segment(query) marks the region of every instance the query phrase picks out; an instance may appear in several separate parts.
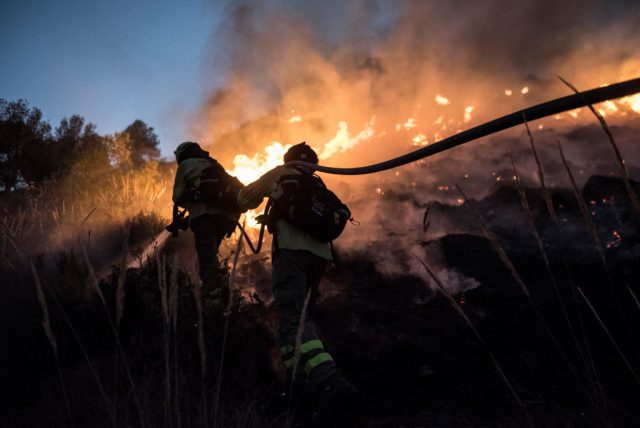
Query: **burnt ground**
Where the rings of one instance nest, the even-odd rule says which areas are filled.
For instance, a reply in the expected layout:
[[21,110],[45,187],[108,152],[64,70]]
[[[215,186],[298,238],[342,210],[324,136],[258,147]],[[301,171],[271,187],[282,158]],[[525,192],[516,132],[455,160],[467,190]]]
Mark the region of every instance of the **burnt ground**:
[[[521,204],[515,188],[504,186],[476,204],[507,253],[529,294],[529,299],[480,229],[468,207],[432,204],[430,215],[468,226],[468,230],[420,241],[425,263],[433,268],[429,254],[441,254],[437,267],[477,281],[478,286],[453,295],[482,340],[442,294],[437,294],[426,276],[408,268],[403,276],[382,273],[365,250],[341,254],[340,263],[329,271],[312,313],[320,333],[343,372],[360,391],[359,404],[335,421],[332,426],[395,427],[630,427],[639,425],[640,379],[640,306],[634,296],[640,296],[640,234],[620,180],[593,176],[582,191],[603,242],[602,259],[584,223],[572,192],[557,189],[552,196],[560,224],[550,221],[541,192],[527,188],[528,199],[551,265],[547,269],[536,242],[527,231],[524,217],[514,217]],[[32,259],[42,279],[57,345],[59,369],[42,327],[42,310],[37,300],[32,273],[26,263],[3,272],[0,333],[2,348],[0,355],[0,422],[6,427],[73,426],[204,426],[251,426],[286,426],[286,418],[277,396],[282,389],[282,372],[273,335],[277,320],[268,295],[268,269],[261,258],[243,265],[238,275],[254,280],[258,293],[237,302],[229,319],[219,400],[215,400],[225,322],[205,302],[203,307],[207,373],[201,378],[198,310],[187,273],[178,272],[178,315],[175,328],[164,326],[156,262],[143,269],[129,269],[126,278],[126,302],[117,343],[104,307],[95,294],[86,295],[87,269],[79,252],[71,249]],[[113,318],[117,267],[100,284],[108,310]],[[380,240],[372,245],[403,252],[393,241]],[[228,271],[220,269],[220,281],[228,279]],[[170,266],[165,273],[168,285],[172,283]]]

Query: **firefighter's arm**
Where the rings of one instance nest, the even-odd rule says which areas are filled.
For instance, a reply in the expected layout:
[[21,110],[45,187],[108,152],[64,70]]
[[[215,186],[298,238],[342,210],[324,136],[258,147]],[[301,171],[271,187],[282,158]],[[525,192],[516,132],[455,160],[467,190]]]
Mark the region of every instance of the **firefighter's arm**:
[[279,166],[266,173],[256,181],[246,186],[240,190],[237,200],[239,207],[243,210],[253,209],[259,206],[265,197],[269,195],[274,185],[281,176],[286,173],[286,168],[283,166]]
[[175,204],[182,207],[185,207],[187,188],[187,162],[183,161],[178,167],[175,178],[174,182],[172,199]]
[[183,231],[188,229],[189,223],[188,215],[186,218],[185,216],[186,210],[180,211],[178,205],[174,204],[173,208],[172,219],[172,223],[166,226],[165,229],[171,233],[172,237],[177,238],[181,229]]

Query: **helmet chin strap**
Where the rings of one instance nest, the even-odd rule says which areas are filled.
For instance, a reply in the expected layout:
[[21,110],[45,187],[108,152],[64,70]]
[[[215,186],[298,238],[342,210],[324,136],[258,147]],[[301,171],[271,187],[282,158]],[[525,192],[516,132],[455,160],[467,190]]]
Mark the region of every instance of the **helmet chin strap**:
[[359,175],[375,173],[405,165],[450,149],[457,146],[513,127],[524,123],[609,100],[631,95],[640,92],[640,77],[608,86],[593,89],[542,103],[487,122],[417,150],[395,158],[371,165],[349,168],[336,168],[299,161],[286,162],[286,166],[296,166],[309,168],[319,172],[341,175]]

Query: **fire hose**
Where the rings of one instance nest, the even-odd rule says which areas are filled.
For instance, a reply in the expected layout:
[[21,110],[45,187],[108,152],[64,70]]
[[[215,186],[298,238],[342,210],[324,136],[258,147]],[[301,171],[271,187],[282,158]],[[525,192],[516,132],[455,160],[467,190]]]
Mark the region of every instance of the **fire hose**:
[[357,175],[370,174],[387,170],[408,164],[434,155],[474,140],[505,130],[521,124],[590,105],[635,94],[640,92],[640,77],[607,86],[593,89],[545,102],[495,119],[409,153],[386,161],[366,166],[347,168],[338,168],[318,165],[300,161],[293,161],[286,164],[288,166],[294,166],[305,167],[320,172],[341,175]]
[[[427,146],[401,156],[378,163],[366,166],[347,168],[340,168],[317,165],[301,161],[293,161],[286,164],[288,166],[296,166],[308,168],[320,172],[339,175],[359,175],[370,174],[387,170],[411,163],[475,140],[528,122],[598,103],[631,95],[640,92],[640,77],[607,86],[593,89],[552,100],[523,109],[482,124]],[[254,254],[259,253],[262,245],[264,230],[264,223],[261,228],[258,244],[254,247],[243,226],[237,223],[243,237],[249,245]],[[174,212],[174,223],[166,228],[176,236],[179,229],[185,230],[184,223],[184,212]]]

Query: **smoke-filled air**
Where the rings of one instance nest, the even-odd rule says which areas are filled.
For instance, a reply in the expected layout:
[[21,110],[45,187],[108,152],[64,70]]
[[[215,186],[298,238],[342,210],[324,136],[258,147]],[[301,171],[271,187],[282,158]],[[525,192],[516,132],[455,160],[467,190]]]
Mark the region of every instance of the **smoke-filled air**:
[[[637,403],[640,392],[640,113],[640,2],[628,0],[452,1],[371,0],[307,2],[278,0],[205,2],[201,13],[216,11],[197,61],[202,78],[192,106],[171,105],[171,122],[185,131],[184,139],[162,142],[155,123],[133,116],[119,131],[103,132],[79,112],[52,125],[34,102],[0,94],[0,315],[0,344],[0,381],[7,389],[0,397],[0,426],[172,427],[425,427],[631,427],[640,419]],[[518,123],[401,166],[370,174],[316,173],[345,207],[330,212],[344,227],[331,239],[320,238],[294,218],[294,203],[275,214],[278,201],[290,196],[284,180],[297,180],[298,192],[319,200],[297,175],[310,176],[314,169],[290,167],[269,185],[264,184],[292,156],[293,161],[311,162],[296,151],[304,141],[322,167],[347,168],[369,166],[440,144],[492,120],[570,95],[577,106],[532,119],[519,112]],[[591,102],[589,96],[630,81],[625,93]],[[211,200],[202,182],[226,182]],[[216,166],[216,176],[202,164],[206,158]],[[261,252],[250,250],[264,235]]]

